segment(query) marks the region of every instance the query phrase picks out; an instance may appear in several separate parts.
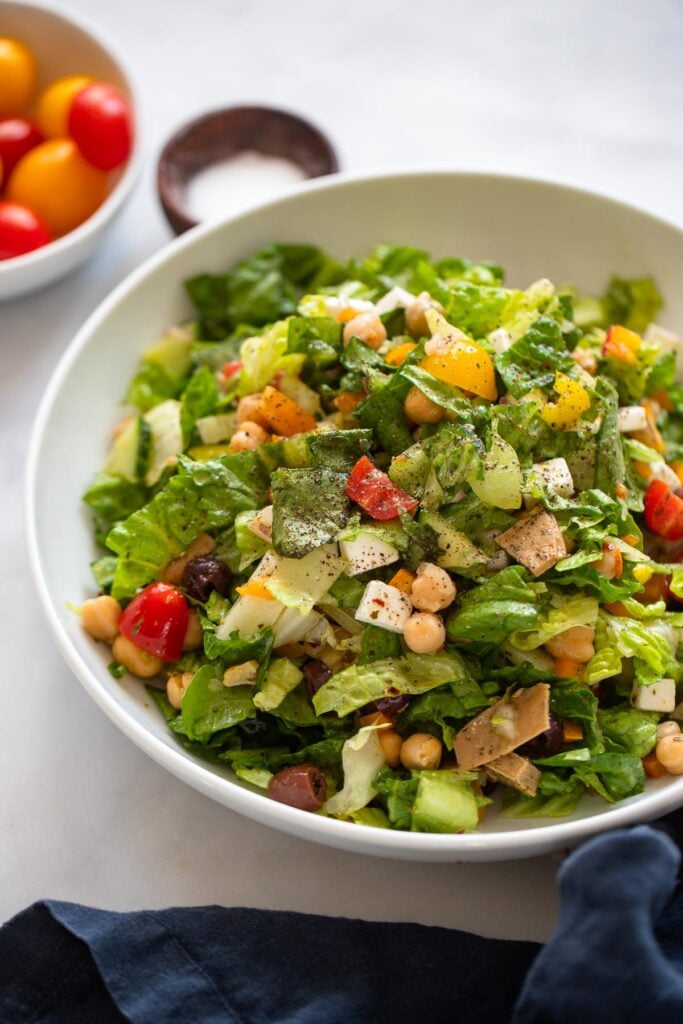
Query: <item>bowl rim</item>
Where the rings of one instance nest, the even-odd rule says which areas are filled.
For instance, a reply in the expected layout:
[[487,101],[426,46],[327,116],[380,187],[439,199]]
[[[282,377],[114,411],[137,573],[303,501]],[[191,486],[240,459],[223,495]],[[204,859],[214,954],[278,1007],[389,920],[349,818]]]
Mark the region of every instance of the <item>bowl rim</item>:
[[[100,206],[84,221],[74,229],[35,250],[0,262],[0,277],[10,274],[13,270],[32,267],[53,258],[57,258],[72,246],[92,234],[114,217],[130,193],[142,169],[142,146],[140,138],[141,107],[139,93],[129,65],[117,43],[106,32],[92,22],[87,16],[67,14],[59,7],[49,2],[34,3],[29,0],[8,0],[8,4],[31,11],[46,12],[66,24],[74,27],[88,36],[105,51],[116,65],[124,80],[133,113],[134,130],[132,151],[119,178]],[[0,13],[5,1],[0,0]]]
[[512,831],[447,834],[418,833],[379,829],[315,815],[281,804],[192,760],[180,747],[173,748],[131,717],[123,706],[101,686],[98,675],[86,664],[61,622],[42,567],[35,498],[39,483],[37,472],[42,446],[53,407],[66,377],[102,322],[139,284],[172,256],[258,211],[263,213],[304,193],[331,190],[377,180],[448,177],[456,182],[473,178],[492,183],[509,182],[572,194],[611,205],[618,211],[638,214],[683,237],[683,228],[636,205],[596,191],[548,178],[484,171],[415,168],[344,172],[297,185],[268,202],[252,204],[240,213],[215,222],[203,223],[169,242],[124,278],[88,317],[62,355],[42,396],[30,435],[24,490],[24,521],[30,566],[42,609],[58,649],[87,692],[114,723],[137,746],[181,780],[233,810],[270,827],[329,846],[381,856],[420,860],[457,860],[459,855],[503,860],[537,855],[550,849],[572,845],[606,829],[650,820],[683,804],[683,778],[638,800],[607,806],[605,810],[588,817]]

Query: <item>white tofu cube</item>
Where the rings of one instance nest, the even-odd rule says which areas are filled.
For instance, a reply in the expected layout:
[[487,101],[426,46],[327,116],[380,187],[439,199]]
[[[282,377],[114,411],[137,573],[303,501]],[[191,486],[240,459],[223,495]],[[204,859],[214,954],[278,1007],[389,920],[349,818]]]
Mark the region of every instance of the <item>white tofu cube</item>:
[[673,679],[665,678],[649,685],[634,684],[631,699],[633,706],[640,710],[667,713],[673,712],[676,706],[676,685]]
[[501,355],[510,348],[513,342],[509,332],[503,328],[499,328],[488,334],[488,339],[492,346],[496,354]]
[[348,563],[347,574],[353,576],[393,563],[399,559],[399,553],[395,547],[372,534],[361,532],[354,540],[340,541],[340,549],[342,556]]
[[617,413],[618,421],[618,430],[622,433],[628,433],[646,429],[647,425],[647,418],[645,408],[637,404],[637,406],[628,406],[619,408]]
[[565,459],[561,457],[534,464],[533,468],[539,475],[547,486],[561,497],[568,498],[572,496],[575,488],[572,475]]
[[375,312],[380,315],[398,308],[405,308],[415,300],[415,296],[399,286],[395,286],[377,301],[375,305]]
[[355,615],[356,620],[362,623],[379,627],[395,633],[402,633],[405,625],[412,612],[412,602],[409,596],[396,588],[377,580],[372,580],[367,585],[360,603]]

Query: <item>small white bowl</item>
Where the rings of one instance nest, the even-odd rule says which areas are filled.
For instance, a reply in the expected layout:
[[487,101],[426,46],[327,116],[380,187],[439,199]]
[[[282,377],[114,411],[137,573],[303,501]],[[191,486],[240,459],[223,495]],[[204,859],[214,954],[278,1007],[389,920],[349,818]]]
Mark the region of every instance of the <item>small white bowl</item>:
[[139,122],[137,100],[131,76],[116,47],[100,31],[78,18],[66,15],[49,6],[0,0],[0,30],[3,36],[20,39],[34,52],[39,72],[38,91],[63,75],[82,74],[114,84],[130,98],[136,130],[131,155],[101,206],[77,228],[53,242],[22,256],[0,261],[0,301],[36,290],[68,274],[85,261],[99,243],[104,233],[129,197],[140,169],[140,146],[137,130]]
[[367,254],[378,241],[420,245],[438,256],[455,255],[499,261],[507,270],[510,284],[524,286],[546,275],[558,284],[572,282],[586,290],[601,291],[612,271],[626,275],[654,274],[668,302],[663,324],[683,329],[683,295],[679,279],[683,258],[683,231],[641,211],[607,198],[561,185],[494,175],[441,172],[405,172],[364,176],[341,175],[318,180],[224,222],[197,227],[163,249],[116,288],[78,333],[56,370],[42,402],[33,431],[27,476],[27,533],[31,563],[48,624],[65,659],[96,702],[132,741],[175,775],[222,804],[270,826],[335,847],[377,855],[425,861],[499,860],[531,856],[566,846],[611,827],[654,818],[683,803],[683,777],[649,781],[645,793],[614,806],[587,798],[569,819],[511,821],[491,813],[478,833],[458,835],[421,834],[370,828],[310,814],[270,800],[232,775],[186,752],[170,732],[139,681],[115,681],[108,672],[109,650],[89,638],[66,603],[78,603],[95,592],[88,565],[96,553],[91,526],[80,497],[102,461],[120,411],[117,406],[141,352],[168,326],[191,313],[182,280],[204,271],[220,272],[261,246],[277,241],[317,243],[339,258]]

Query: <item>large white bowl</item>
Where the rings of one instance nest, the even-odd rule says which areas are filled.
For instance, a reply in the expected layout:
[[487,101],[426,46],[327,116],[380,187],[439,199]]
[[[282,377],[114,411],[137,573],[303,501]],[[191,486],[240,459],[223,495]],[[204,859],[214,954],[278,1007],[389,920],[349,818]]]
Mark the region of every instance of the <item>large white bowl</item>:
[[191,312],[181,286],[184,279],[202,271],[220,271],[264,244],[279,240],[317,243],[339,257],[366,253],[380,240],[422,245],[440,256],[451,254],[494,259],[508,268],[510,282],[524,286],[542,276],[599,291],[612,271],[630,275],[653,272],[668,300],[664,323],[683,328],[683,232],[653,216],[607,198],[560,185],[500,176],[436,172],[334,177],[319,181],[218,225],[197,228],[163,249],[119,286],[80,330],[57,368],[38,413],[29,456],[27,510],[30,556],[40,597],[58,647],[91,696],[129,738],[172,773],[219,802],[275,828],[333,846],[384,856],[433,861],[515,859],[569,845],[615,825],[653,818],[683,803],[683,778],[649,782],[646,793],[613,807],[589,798],[570,819],[511,821],[490,814],[481,832],[465,835],[412,834],[364,827],[312,815],[275,802],[181,749],[138,682],[114,680],[107,671],[107,650],[90,640],[66,605],[93,593],[88,564],[95,552],[88,517],[79,499],[95,470],[101,465],[111,429],[121,414],[117,406],[142,350],[167,326]]
[[[72,74],[82,74],[117,85],[130,99],[137,128],[139,124],[139,110],[131,76],[114,44],[92,25],[47,5],[28,3],[21,0],[0,0],[0,32],[5,36],[18,39],[27,44],[36,56],[39,74],[38,92],[59,77]],[[81,225],[48,245],[16,258],[0,261],[0,300],[13,298],[40,288],[72,272],[90,256],[130,195],[140,169],[140,142],[136,131],[131,156],[122,169],[116,173],[113,186],[101,206]]]

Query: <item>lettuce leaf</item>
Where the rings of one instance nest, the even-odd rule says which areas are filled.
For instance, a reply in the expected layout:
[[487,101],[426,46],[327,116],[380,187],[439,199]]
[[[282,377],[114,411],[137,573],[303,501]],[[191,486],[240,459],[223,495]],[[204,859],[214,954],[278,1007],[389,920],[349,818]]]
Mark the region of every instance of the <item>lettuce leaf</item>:
[[303,674],[295,664],[289,658],[276,658],[271,661],[259,690],[254,694],[253,699],[255,706],[263,711],[272,711],[280,706],[288,695],[297,687],[303,678]]
[[258,456],[251,451],[198,463],[181,456],[177,472],[148,504],[114,526],[107,536],[105,545],[119,556],[112,593],[119,600],[131,597],[138,588],[159,577],[167,563],[180,555],[200,533],[230,527],[237,512],[266,505],[268,477]]
[[458,602],[456,608],[448,617],[446,624],[448,636],[453,640],[464,642],[480,642],[500,644],[514,631],[534,629],[539,622],[543,608],[543,599],[546,589],[544,584],[530,582],[528,572],[521,566],[510,566],[489,580],[467,592]]
[[340,268],[319,249],[309,245],[285,245],[269,245],[236,265],[227,273],[218,275],[206,274],[197,275],[185,282],[188,294],[199,314],[199,331],[202,338],[209,340],[221,340],[239,324],[263,325],[296,312],[297,303],[304,291],[313,289],[320,283],[331,283],[342,278]]
[[347,475],[330,469],[318,467],[310,469],[278,469],[272,474],[271,481],[273,497],[273,545],[277,553],[288,558],[300,558],[317,548],[336,538],[347,522],[350,502],[345,490]]
[[142,483],[133,483],[118,476],[114,476],[104,473],[98,473],[83,496],[83,501],[91,508],[96,538],[99,543],[105,544],[108,533],[116,523],[126,519],[146,503],[149,491]]
[[645,757],[654,747],[657,741],[657,724],[661,716],[657,713],[642,711],[627,704],[598,710],[598,721],[609,750],[628,753],[639,758]]
[[551,605],[532,630],[519,630],[511,635],[510,642],[520,650],[532,650],[541,646],[558,634],[576,626],[594,625],[598,617],[599,606],[596,598],[578,594],[566,598],[560,597],[553,598]]
[[495,357],[496,370],[503,380],[509,393],[518,399],[535,388],[547,388],[552,386],[557,369],[566,373],[577,365],[567,348],[559,323],[549,317],[541,316],[531,326],[526,333],[519,338],[503,353]]
[[465,664],[457,653],[445,650],[433,655],[419,655],[411,652],[400,658],[387,658],[364,665],[355,664],[336,674],[318,690],[313,699],[313,704],[318,715],[333,712],[342,717],[379,698],[401,694],[420,694],[449,682],[456,682],[469,678]]
[[182,731],[191,740],[205,743],[217,733],[228,729],[256,715],[256,710],[253,700],[253,688],[249,686],[225,687],[222,681],[222,670],[214,665],[206,665],[195,674],[182,699],[181,715]]
[[324,804],[324,813],[345,817],[365,806],[376,796],[374,781],[380,769],[385,763],[383,751],[378,738],[378,730],[376,726],[365,726],[354,736],[345,742],[342,749],[342,761],[344,781],[343,787]]

